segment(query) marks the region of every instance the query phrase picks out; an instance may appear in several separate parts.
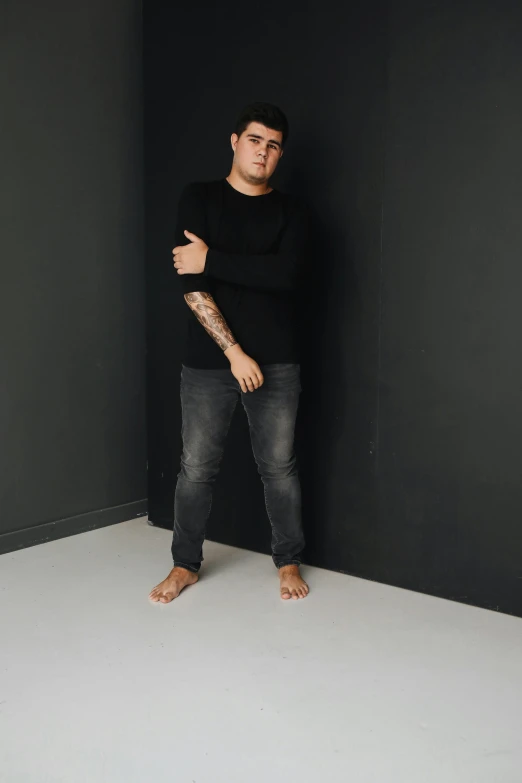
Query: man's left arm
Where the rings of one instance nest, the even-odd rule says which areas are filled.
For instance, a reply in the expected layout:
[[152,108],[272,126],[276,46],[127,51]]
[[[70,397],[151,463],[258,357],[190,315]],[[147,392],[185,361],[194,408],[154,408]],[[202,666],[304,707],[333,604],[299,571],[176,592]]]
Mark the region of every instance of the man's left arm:
[[297,200],[293,202],[289,217],[276,252],[267,254],[254,254],[230,253],[208,248],[203,275],[248,287],[276,291],[291,291],[296,287],[303,262],[307,244],[307,235],[309,222],[306,205]]

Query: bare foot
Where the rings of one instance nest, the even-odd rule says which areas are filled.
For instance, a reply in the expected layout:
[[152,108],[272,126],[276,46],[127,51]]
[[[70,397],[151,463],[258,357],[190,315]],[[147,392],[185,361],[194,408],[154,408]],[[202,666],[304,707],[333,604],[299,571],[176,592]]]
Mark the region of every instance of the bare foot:
[[199,577],[197,573],[193,572],[181,567],[174,567],[171,571],[167,578],[154,588],[149,595],[150,600],[157,602],[167,603],[176,598],[185,586],[193,584],[198,581]]
[[281,589],[281,598],[287,600],[291,598],[295,599],[304,598],[309,593],[309,588],[307,584],[301,577],[298,565],[283,566],[279,569],[279,573]]

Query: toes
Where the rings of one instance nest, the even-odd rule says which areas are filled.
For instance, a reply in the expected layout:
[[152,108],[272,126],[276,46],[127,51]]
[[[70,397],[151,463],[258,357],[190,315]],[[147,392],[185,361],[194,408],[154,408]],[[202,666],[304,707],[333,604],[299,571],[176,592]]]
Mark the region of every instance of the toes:
[[281,597],[286,600],[290,599],[297,600],[306,597],[309,591],[309,586],[305,583],[295,588],[281,587]]

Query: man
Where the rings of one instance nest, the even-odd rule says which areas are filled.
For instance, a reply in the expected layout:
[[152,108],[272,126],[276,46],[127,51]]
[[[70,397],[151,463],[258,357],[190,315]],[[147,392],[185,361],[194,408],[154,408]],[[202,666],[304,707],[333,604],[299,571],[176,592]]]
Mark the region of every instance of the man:
[[239,397],[247,413],[254,456],[263,482],[266,507],[272,530],[272,556],[279,573],[281,599],[304,598],[309,589],[299,572],[304,541],[301,519],[301,493],[294,447],[294,432],[301,384],[296,328],[296,286],[302,269],[308,222],[306,208],[299,200],[268,186],[281,157],[288,134],[288,120],[278,106],[257,102],[242,109],[231,137],[233,161],[229,177],[211,182],[192,183],[184,189],[179,202],[173,259],[186,301],[191,311],[181,373],[182,432],[183,450],[175,494],[172,551],[174,566],[168,577],[150,592],[149,599],[166,603],[176,598],[184,587],[196,583],[203,558],[202,548],[212,501],[212,486],[217,476],[231,419]]

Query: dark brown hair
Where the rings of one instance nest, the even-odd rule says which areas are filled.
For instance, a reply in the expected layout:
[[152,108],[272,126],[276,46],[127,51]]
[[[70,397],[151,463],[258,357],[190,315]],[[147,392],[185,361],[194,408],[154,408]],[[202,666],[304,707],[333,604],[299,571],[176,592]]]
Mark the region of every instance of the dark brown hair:
[[284,147],[289,134],[289,124],[286,116],[278,107],[272,104],[264,102],[254,102],[244,107],[239,114],[236,120],[235,127],[235,132],[239,137],[246,129],[251,122],[258,122],[268,128],[282,132],[282,147]]

